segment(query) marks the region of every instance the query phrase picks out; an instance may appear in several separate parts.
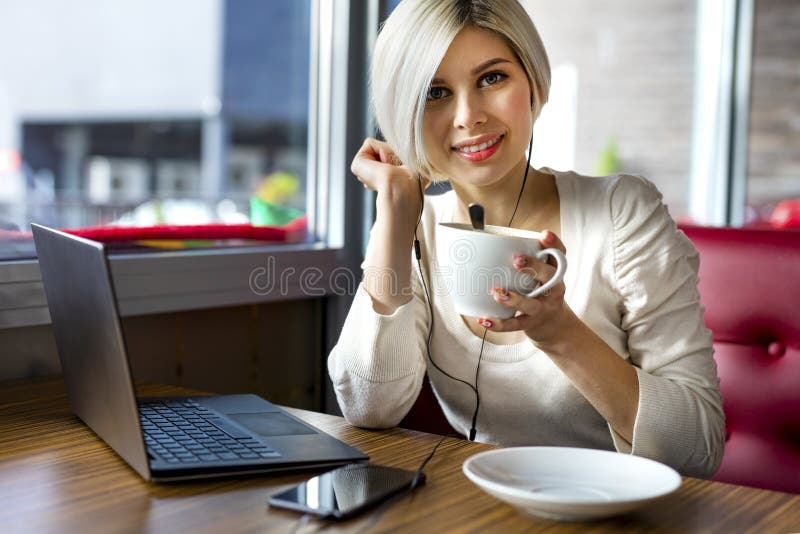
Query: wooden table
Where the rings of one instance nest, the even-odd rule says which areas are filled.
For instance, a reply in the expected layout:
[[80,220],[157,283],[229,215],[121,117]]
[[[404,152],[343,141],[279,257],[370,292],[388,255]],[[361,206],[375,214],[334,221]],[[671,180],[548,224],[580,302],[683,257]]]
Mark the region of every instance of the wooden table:
[[[339,524],[314,521],[300,525],[299,514],[271,509],[264,503],[267,496],[309,477],[305,474],[246,478],[174,484],[147,484],[69,411],[63,383],[58,377],[33,381],[0,383],[0,532],[249,532],[285,532],[298,527],[300,532],[313,532],[324,528],[335,531],[466,532],[753,532],[800,532],[800,496],[689,478],[685,478],[680,491],[632,514],[592,523],[561,523],[522,515],[513,508],[484,493],[461,473],[461,465],[469,456],[492,447],[452,438],[446,439],[426,468],[427,484],[394,504],[378,517],[371,514]],[[407,430],[369,431],[349,426],[342,418],[299,410],[291,411],[305,420],[370,455],[372,462],[415,470],[438,440],[438,436]],[[197,393],[174,387],[142,386],[140,395],[181,395]]]

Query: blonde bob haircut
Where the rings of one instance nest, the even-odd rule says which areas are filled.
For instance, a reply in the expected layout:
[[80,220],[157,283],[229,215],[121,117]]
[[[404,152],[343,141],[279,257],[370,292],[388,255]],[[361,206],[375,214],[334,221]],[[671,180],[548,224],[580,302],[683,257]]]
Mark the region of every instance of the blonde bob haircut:
[[531,19],[517,0],[403,0],[386,20],[377,39],[372,59],[371,76],[372,107],[379,127],[385,139],[403,162],[415,173],[436,180],[446,177],[437,177],[428,160],[424,146],[422,129],[427,93],[436,71],[454,38],[464,28],[470,26],[489,30],[504,38],[526,72],[531,89],[533,121],[537,118],[548,97],[550,85],[550,70],[549,61],[541,39]]

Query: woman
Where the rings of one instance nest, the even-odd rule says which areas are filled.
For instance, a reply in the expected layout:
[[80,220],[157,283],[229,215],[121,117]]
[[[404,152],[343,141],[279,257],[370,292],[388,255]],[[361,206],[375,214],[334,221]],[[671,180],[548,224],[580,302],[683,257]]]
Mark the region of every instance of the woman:
[[[329,371],[343,415],[354,425],[376,428],[394,427],[415,402],[426,372],[447,418],[456,429],[481,441],[506,445],[560,445],[616,450],[657,459],[690,476],[712,476],[722,459],[724,422],[710,332],[705,329],[697,288],[698,254],[670,217],[656,188],[643,178],[623,175],[599,178],[530,167],[526,154],[534,122],[548,97],[550,77],[548,58],[533,23],[516,0],[404,0],[387,20],[376,43],[371,76],[374,110],[386,143],[368,138],[352,162],[352,170],[365,187],[377,191],[376,216],[363,266],[364,274],[339,340],[329,357]],[[495,300],[518,311],[510,320],[456,315],[449,297],[431,288],[437,222],[469,222],[467,207],[471,202],[484,206],[486,223],[545,232],[541,244],[566,251],[569,265],[564,281],[547,294],[532,299],[497,288],[492,290]],[[554,275],[554,266],[517,254],[513,266],[543,281]],[[450,180],[452,192],[423,200],[422,187],[437,180]],[[414,261],[414,237],[420,240],[420,260]]]

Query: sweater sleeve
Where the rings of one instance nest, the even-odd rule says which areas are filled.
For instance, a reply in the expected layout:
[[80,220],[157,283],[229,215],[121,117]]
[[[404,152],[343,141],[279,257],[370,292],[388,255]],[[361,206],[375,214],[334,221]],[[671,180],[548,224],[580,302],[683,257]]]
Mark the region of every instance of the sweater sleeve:
[[371,297],[364,287],[363,282],[359,285],[338,341],[328,357],[328,370],[340,408],[347,421],[354,425],[367,428],[389,428],[397,425],[408,412],[419,394],[425,373],[424,353],[429,321],[429,312],[416,269],[412,269],[412,299],[387,316],[375,311]]
[[710,330],[706,330],[697,285],[698,281],[699,255],[691,242],[676,226],[662,202],[660,192],[648,181],[638,176],[621,176],[611,194],[611,210],[613,221],[614,269],[623,304],[621,326],[627,333],[628,351],[638,376],[639,402],[631,444],[611,429],[612,436],[617,450],[655,459],[672,466],[685,475],[707,477],[713,474],[721,462],[724,445],[725,424]]

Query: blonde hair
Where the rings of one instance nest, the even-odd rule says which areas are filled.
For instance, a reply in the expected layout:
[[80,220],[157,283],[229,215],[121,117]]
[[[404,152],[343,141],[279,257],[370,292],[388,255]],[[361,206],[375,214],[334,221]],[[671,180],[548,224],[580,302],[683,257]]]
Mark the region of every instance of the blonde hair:
[[463,28],[471,26],[492,31],[505,39],[526,72],[531,89],[533,121],[537,118],[548,97],[550,85],[550,69],[548,57],[535,26],[524,9],[517,0],[403,0],[386,20],[377,39],[372,59],[371,76],[372,107],[379,127],[388,144],[394,149],[401,160],[415,173],[435,179],[434,172],[427,157],[423,141],[422,128],[427,92],[435,73],[454,38]]

